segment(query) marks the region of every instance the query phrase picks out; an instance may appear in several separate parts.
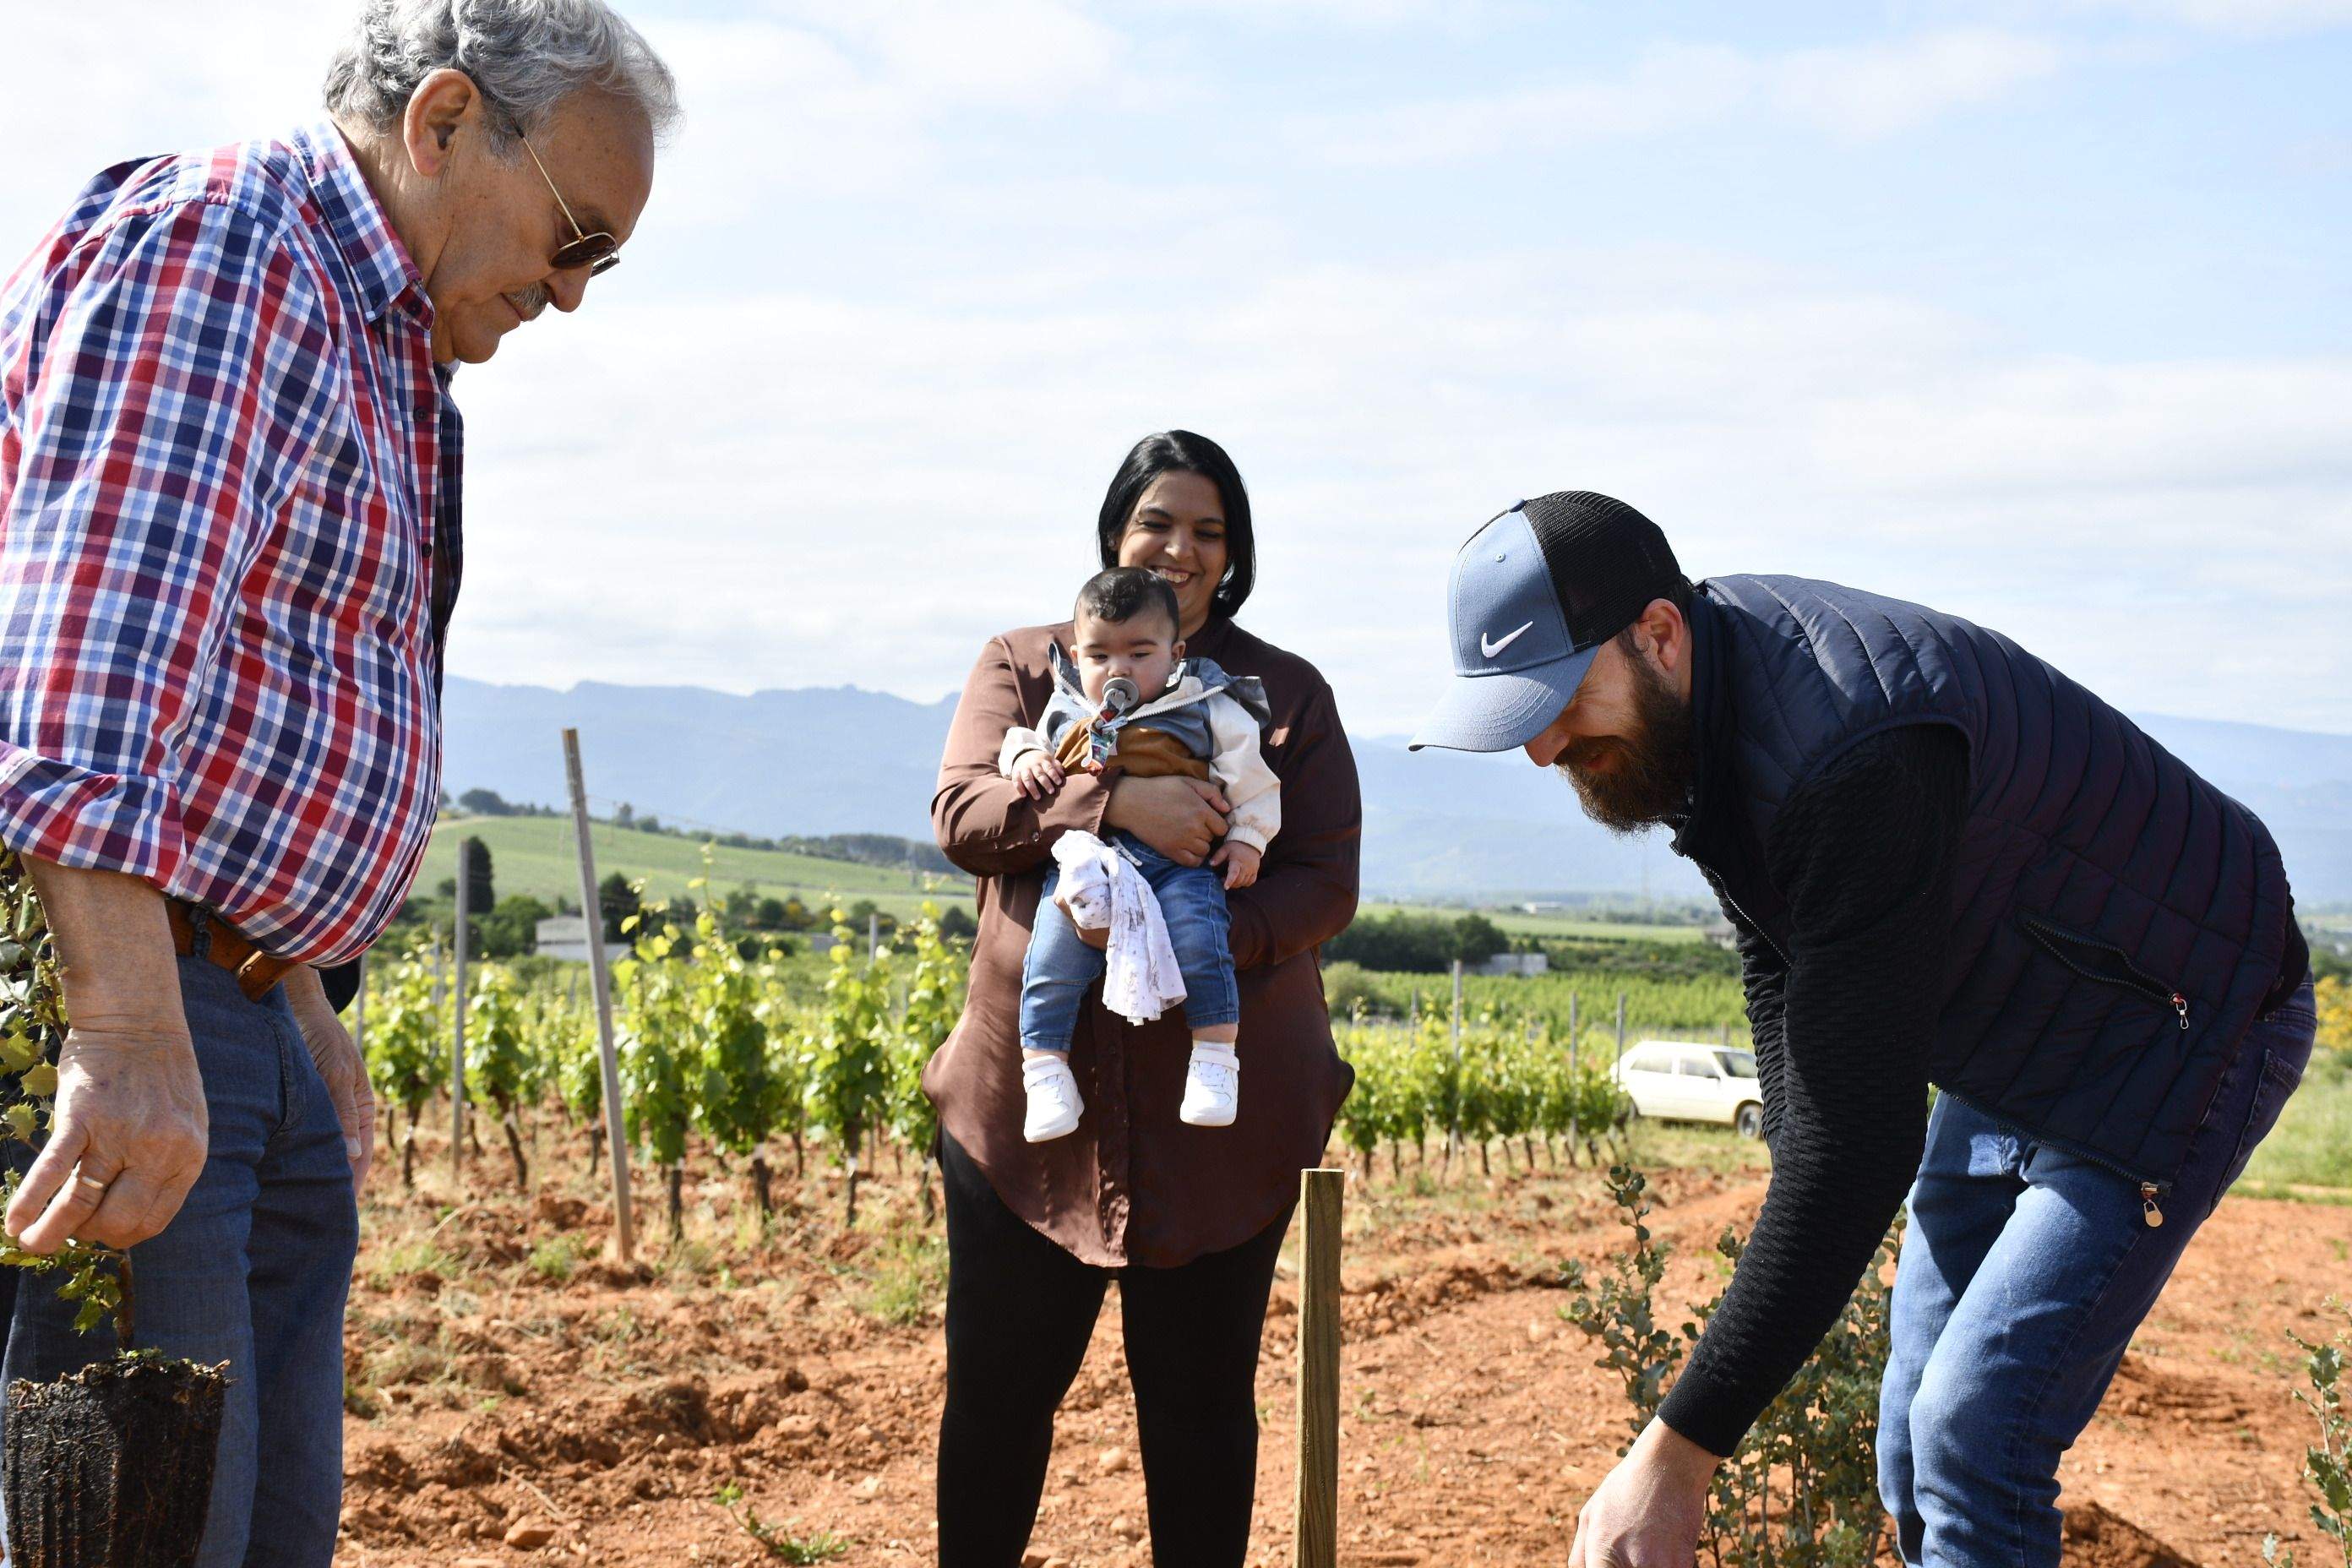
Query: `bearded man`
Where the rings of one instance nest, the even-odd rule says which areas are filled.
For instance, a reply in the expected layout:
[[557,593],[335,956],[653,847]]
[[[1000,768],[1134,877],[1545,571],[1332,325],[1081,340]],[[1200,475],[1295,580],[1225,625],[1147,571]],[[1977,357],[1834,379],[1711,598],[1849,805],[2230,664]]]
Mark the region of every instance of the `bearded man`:
[[1688,584],[1662,531],[1631,506],[1587,491],[1526,500],[1481,527],[1456,557],[1449,603],[1456,678],[1413,745],[1525,752],[1564,773],[1592,818],[1624,833],[1663,824],[1707,879],[1737,932],[1774,1168],[1764,1204],[1728,1289],[1654,1422],[1582,1508],[1569,1560],[1579,1568],[1691,1564],[1712,1474],[1834,1321],[1908,1191],[1877,1442],[1881,1489],[1907,1564],[2058,1564],[2057,1470],[2175,1264],[2298,1084],[2315,1031],[2308,960],[2278,852],[2263,825],[2089,691],[2010,640],[1954,616],[1821,581],[1743,574]]
[[[325,84],[327,118],[272,138],[121,163],[93,179],[0,289],[0,839],[27,865],[55,933],[68,1015],[51,1126],[37,1158],[12,1145],[8,1232],[36,1254],[78,1240],[130,1251],[141,1346],[227,1367],[227,1404],[199,1563],[326,1567],[341,1515],[344,1309],[373,1120],[366,1075],[318,973],[367,949],[400,908],[427,844],[439,791],[441,678],[460,566],[461,428],[448,384],[456,362],[479,363],[547,307],[579,310],[592,277],[614,266],[650,193],[656,133],[676,111],[673,79],[639,34],[600,0],[366,0]],[[5,1379],[47,1381],[106,1352],[110,1334],[77,1335],[52,1278],[21,1288],[7,1326]]]

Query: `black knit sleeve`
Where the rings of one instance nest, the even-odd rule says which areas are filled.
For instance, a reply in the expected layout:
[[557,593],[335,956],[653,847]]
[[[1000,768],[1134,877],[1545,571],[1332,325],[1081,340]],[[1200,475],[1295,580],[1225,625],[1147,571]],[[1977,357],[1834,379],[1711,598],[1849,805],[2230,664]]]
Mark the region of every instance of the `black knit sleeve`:
[[[1836,1319],[1906,1193],[1925,1144],[1927,1054],[1937,1018],[1949,922],[1952,866],[1967,803],[1966,741],[1952,729],[1925,725],[1900,728],[1859,743],[1810,781],[1783,806],[1767,847],[1768,870],[1791,910],[1777,1036],[1759,1024],[1759,1071],[1774,1168],[1764,1204],[1727,1293],[1661,1410],[1661,1420],[1704,1448],[1727,1457]],[[1759,997],[1750,979],[1751,1015]]]
[[[1736,912],[1727,911],[1734,928],[1736,945],[1740,965],[1746,1014],[1749,1022],[1751,1041],[1760,1064],[1769,1064],[1776,1072],[1784,1037],[1788,969],[1782,958],[1760,931]],[[1766,1095],[1767,1109],[1778,1105],[1777,1092]]]

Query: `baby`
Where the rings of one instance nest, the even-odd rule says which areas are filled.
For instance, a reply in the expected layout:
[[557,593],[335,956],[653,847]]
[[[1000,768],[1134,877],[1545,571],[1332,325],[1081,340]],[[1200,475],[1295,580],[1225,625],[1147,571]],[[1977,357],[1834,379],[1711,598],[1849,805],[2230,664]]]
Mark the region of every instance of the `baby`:
[[[1258,680],[1230,676],[1209,659],[1184,659],[1177,601],[1171,586],[1145,569],[1114,568],[1090,578],[1078,594],[1071,635],[1076,665],[1056,643],[1050,650],[1056,688],[1036,729],[1012,727],[1000,752],[1000,770],[1034,800],[1050,797],[1074,771],[1118,771],[1138,777],[1180,774],[1214,783],[1230,805],[1227,835],[1203,867],[1181,866],[1124,830],[1108,835],[1111,846],[1143,877],[1156,897],[1185,990],[1184,1011],[1193,1041],[1179,1117],[1189,1125],[1221,1128],[1234,1121],[1238,1103],[1237,1002],[1224,891],[1254,883],[1265,846],[1280,827],[1279,783],[1259,752],[1260,729],[1270,715]],[[1065,1136],[1076,1128],[1083,1108],[1067,1056],[1085,991],[1104,973],[1103,931],[1080,930],[1050,868],[1024,963],[1020,1018],[1026,1138],[1034,1143]]]

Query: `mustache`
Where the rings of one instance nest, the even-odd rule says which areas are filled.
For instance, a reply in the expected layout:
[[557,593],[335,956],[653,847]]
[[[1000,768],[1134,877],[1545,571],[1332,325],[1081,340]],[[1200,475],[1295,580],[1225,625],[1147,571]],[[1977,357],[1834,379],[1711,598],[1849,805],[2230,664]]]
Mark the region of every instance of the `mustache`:
[[1554,764],[1556,770],[1565,775],[1575,770],[1588,768],[1601,757],[1627,750],[1625,742],[1607,737],[1577,742],[1561,753]]
[[527,322],[536,320],[551,301],[551,291],[544,282],[537,282],[523,289],[509,293],[509,298],[515,305],[521,319]]

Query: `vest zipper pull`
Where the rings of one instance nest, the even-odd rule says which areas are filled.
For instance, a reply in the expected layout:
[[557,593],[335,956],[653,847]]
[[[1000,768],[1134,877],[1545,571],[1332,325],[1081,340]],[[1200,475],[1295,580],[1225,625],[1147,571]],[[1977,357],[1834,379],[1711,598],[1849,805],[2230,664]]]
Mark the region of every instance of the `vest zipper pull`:
[[2170,1001],[2179,1017],[2179,1028],[2185,1032],[2189,1028],[2189,1005],[2185,994],[2176,992],[2170,996]]
[[2159,1190],[2155,1184],[2143,1182],[2139,1189],[2143,1204],[2143,1215],[2145,1224],[2151,1228],[2160,1227],[2165,1220],[2158,1203]]

